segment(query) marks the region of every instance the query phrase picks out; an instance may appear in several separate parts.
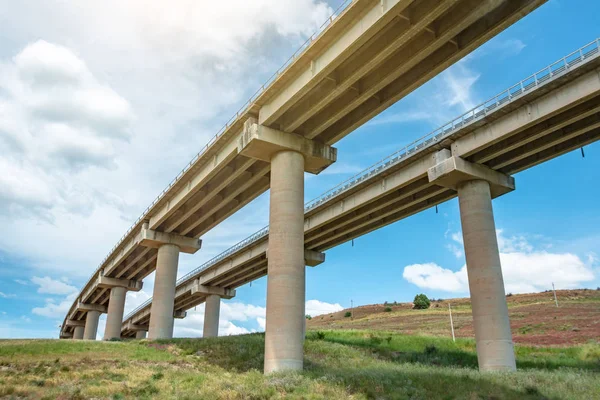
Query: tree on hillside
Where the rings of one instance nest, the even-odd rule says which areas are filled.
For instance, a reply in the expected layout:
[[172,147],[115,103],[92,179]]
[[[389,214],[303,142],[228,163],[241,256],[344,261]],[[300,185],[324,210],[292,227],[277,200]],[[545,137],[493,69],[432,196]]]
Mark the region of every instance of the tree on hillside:
[[430,306],[430,301],[426,295],[424,294],[420,294],[416,295],[413,301],[414,307],[416,309],[428,309]]

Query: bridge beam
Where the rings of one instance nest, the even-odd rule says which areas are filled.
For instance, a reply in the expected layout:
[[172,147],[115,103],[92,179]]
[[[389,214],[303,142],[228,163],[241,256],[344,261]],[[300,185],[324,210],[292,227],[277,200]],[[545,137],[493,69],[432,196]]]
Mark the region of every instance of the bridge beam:
[[264,372],[268,373],[286,370],[301,370],[303,366],[303,331],[305,316],[305,265],[304,242],[304,172],[318,173],[336,161],[337,153],[335,148],[299,135],[280,131],[257,124],[255,118],[245,121],[243,132],[238,142],[238,152],[243,155],[271,163],[269,249],[268,268]]
[[160,232],[148,229],[148,223],[144,223],[142,230],[142,246],[158,248],[155,281],[148,335],[149,339],[169,339],[173,337],[174,318],[182,318],[174,312],[174,303],[179,254],[181,252],[193,254],[201,248],[201,240],[171,233]]
[[96,310],[91,310],[87,312],[86,317],[83,339],[88,340],[96,340],[98,324],[99,322],[100,312]]
[[493,371],[497,370],[512,371],[516,370],[515,357],[498,247],[492,204],[492,198],[515,189],[514,179],[480,165],[470,163],[458,157],[451,157],[448,150],[443,150],[436,155],[440,162],[428,170],[429,181],[458,191],[459,205],[471,300],[479,368],[483,371]]
[[[100,271],[95,286],[106,289],[110,289],[109,301],[107,311],[107,316],[105,330],[103,340],[108,340],[121,337],[121,328],[127,291],[140,291],[143,286],[143,282],[131,280],[114,278],[108,277],[103,275],[103,271]],[[89,334],[92,335],[91,329]],[[93,336],[95,339],[95,332]],[[97,311],[102,311],[98,309]]]

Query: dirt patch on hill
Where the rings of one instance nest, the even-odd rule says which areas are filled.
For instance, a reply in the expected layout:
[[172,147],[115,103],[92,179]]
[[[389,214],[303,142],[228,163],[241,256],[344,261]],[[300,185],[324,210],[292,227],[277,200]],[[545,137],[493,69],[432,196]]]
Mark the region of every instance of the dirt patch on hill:
[[[535,345],[570,345],[600,340],[600,290],[565,290],[557,292],[559,307],[555,306],[552,292],[548,292],[507,296],[513,338],[516,343]],[[452,305],[456,337],[474,337],[470,300],[467,298],[435,300],[429,310],[413,310],[411,303],[393,303],[369,305],[357,307],[352,310],[352,317],[346,317],[347,310],[315,317],[306,324],[309,329],[370,329],[392,331],[409,334],[426,334],[438,336],[451,336],[448,309],[448,303]]]

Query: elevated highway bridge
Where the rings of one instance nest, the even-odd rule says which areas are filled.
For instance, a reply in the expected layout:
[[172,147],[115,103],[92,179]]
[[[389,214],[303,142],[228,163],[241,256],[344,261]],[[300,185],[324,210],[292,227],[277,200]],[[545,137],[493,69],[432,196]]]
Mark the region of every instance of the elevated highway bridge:
[[[143,279],[156,270],[154,293],[148,321],[148,334],[151,339],[171,337],[176,313],[176,288],[178,256],[180,252],[193,253],[200,249],[200,237],[267,189],[271,189],[269,256],[271,262],[267,309],[280,316],[285,309],[290,318],[271,318],[267,325],[267,349],[265,371],[302,368],[301,340],[297,327],[303,323],[305,243],[303,224],[303,171],[318,173],[336,160],[336,150],[330,146],[546,1],[539,0],[356,0],[344,4],[337,14],[290,59],[243,107],[143,213],[101,263],[69,310],[61,329],[61,337],[94,338],[100,313],[108,313],[104,339],[120,337],[126,290],[141,290]],[[316,251],[307,253],[308,257],[318,257],[318,252],[336,245],[335,241],[377,228],[367,223],[327,240],[316,231],[307,247]],[[224,286],[201,285],[196,293],[208,296],[228,296]],[[258,277],[265,264],[253,273]],[[231,287],[238,283],[223,281]]]
[[[515,85],[323,194],[305,205],[304,230],[305,260],[310,267],[325,261],[323,252],[350,240],[456,197],[457,190],[431,182],[428,171],[436,166],[440,156],[460,157],[469,162],[507,175],[511,175],[595,141],[600,137],[600,63],[599,42],[595,41]],[[268,226],[267,226],[178,280],[176,289],[174,313],[183,318],[186,311],[204,302],[209,295],[197,289],[202,286],[223,288],[222,297],[235,296],[235,288],[267,275]],[[126,316],[122,326],[122,337],[135,337],[138,332],[147,330],[152,298]],[[496,195],[502,194],[508,190],[500,190]]]

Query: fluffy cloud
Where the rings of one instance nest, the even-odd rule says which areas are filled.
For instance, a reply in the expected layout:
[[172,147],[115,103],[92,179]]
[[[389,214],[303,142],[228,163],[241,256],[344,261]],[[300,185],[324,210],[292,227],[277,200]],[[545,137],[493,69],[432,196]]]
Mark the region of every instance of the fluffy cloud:
[[[0,235],[0,249],[10,249],[11,255],[27,256],[33,269],[49,274],[55,267],[55,260],[61,260],[61,268],[80,285],[138,215],[235,111],[311,32],[316,30],[333,11],[325,2],[317,0],[297,0],[292,7],[277,0],[235,1],[221,4],[182,0],[166,3],[156,0],[89,2],[82,8],[76,2],[53,0],[41,3],[33,0],[5,4],[0,13],[0,25],[5,33],[0,48],[0,171],[0,222],[11,235]],[[221,231],[218,243],[235,243],[262,226],[240,223],[238,218]],[[34,235],[42,240],[25,244],[21,237]],[[208,246],[196,260],[216,251]],[[45,39],[31,43],[32,37]]]
[[312,317],[318,316],[319,315],[331,313],[343,310],[343,307],[338,303],[333,304],[325,302],[322,302],[318,300],[308,300],[305,305],[305,312]]
[[55,280],[47,276],[42,278],[35,276],[31,278],[31,282],[39,287],[37,291],[39,293],[57,295],[66,295],[78,292],[77,288],[64,282],[64,281]]
[[[592,266],[594,259],[589,259],[587,264],[579,256],[569,253],[552,253],[534,248],[524,236],[505,236],[502,230],[498,230],[497,234],[503,275],[506,293],[524,293],[541,291],[551,288],[554,282],[557,288],[565,289],[576,288],[587,282],[591,281],[595,278]],[[421,288],[460,293],[468,293],[467,265],[456,271],[444,268],[434,263],[408,265],[404,268],[403,278]],[[463,240],[459,235],[453,235],[452,239],[456,242]]]
[[54,299],[47,299],[44,307],[36,307],[32,309],[32,313],[36,315],[54,319],[62,321],[62,320],[69,310],[77,296],[76,291],[63,300],[57,303]]

